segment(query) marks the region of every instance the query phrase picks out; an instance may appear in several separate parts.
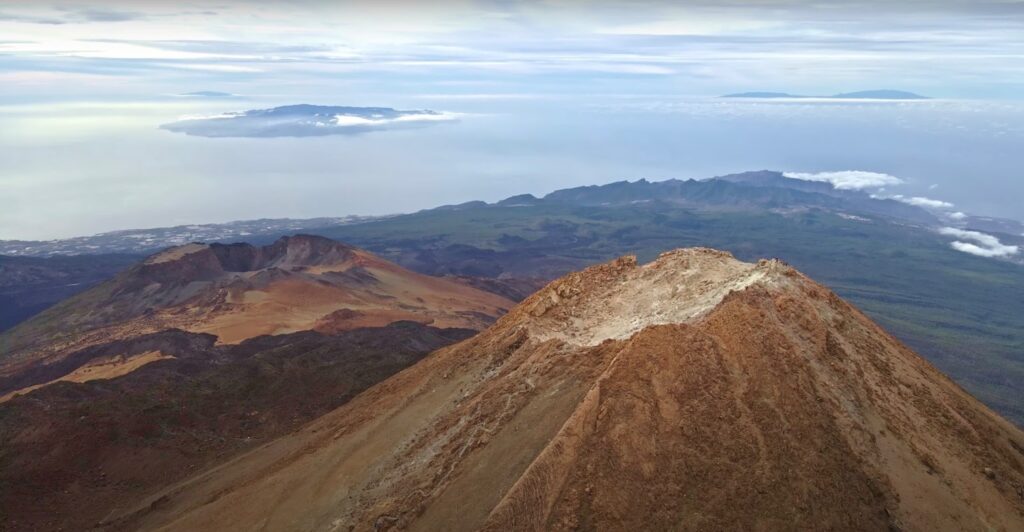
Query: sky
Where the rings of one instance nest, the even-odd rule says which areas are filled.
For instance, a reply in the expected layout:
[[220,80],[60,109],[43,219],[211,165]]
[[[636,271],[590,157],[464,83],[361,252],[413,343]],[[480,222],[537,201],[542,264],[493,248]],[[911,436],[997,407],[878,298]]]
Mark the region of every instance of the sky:
[[[429,2],[201,2],[110,1],[0,2],[0,239],[46,239],[122,229],[269,217],[303,217],[402,212],[449,203],[626,179],[690,178],[760,168],[797,172],[870,171],[899,176],[904,185],[890,194],[932,199],[981,214],[1024,218],[1017,198],[1024,197],[1024,155],[1018,154],[1024,131],[1024,1],[799,1],[791,0],[691,2],[467,1]],[[180,120],[301,103],[436,111],[448,119],[418,128],[372,127],[356,134],[271,138],[205,138],[160,127]],[[936,98],[922,102],[724,102],[718,95],[746,91],[776,91],[816,95],[880,88],[908,90]]]

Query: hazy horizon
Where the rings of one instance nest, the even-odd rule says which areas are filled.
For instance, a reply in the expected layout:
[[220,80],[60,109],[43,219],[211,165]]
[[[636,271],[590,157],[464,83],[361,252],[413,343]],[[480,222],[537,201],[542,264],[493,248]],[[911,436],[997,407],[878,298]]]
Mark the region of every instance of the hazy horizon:
[[[1022,219],[1024,129],[1024,4],[1018,1],[885,3],[776,0],[758,3],[550,2],[334,3],[311,1],[251,4],[234,2],[176,4],[135,0],[27,5],[0,0],[0,191],[0,239],[51,239],[116,230],[271,217],[301,218],[406,212],[440,205],[622,180],[699,178],[760,168],[796,172],[867,171],[895,175],[905,182],[890,193],[932,198],[973,214]],[[439,111],[452,119],[410,128],[381,123],[355,134],[268,138],[207,138],[159,129],[183,117],[245,111],[301,103]],[[751,91],[830,94],[870,89],[907,90],[935,98],[923,101],[725,101],[721,94]]]

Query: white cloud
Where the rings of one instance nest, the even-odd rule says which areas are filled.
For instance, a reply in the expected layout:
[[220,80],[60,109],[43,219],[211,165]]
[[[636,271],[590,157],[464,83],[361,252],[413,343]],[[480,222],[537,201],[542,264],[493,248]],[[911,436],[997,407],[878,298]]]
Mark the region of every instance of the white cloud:
[[790,178],[811,181],[830,182],[836,189],[845,190],[858,190],[870,188],[878,188],[886,186],[902,184],[904,180],[888,174],[864,171],[852,171],[843,171],[812,173],[786,172],[785,176]]
[[[330,121],[330,125],[338,127],[344,127],[367,126],[393,120],[394,119],[369,118],[357,116],[338,114]],[[327,124],[324,122],[318,122],[322,124]]]
[[894,195],[892,199],[915,206],[940,209],[947,209],[955,207],[952,203],[925,197],[907,197],[900,195]]
[[383,127],[393,124],[400,123],[429,122],[444,122],[456,120],[465,115],[459,113],[446,112],[442,113],[423,113],[405,114],[394,116],[371,116],[367,117],[342,114],[337,114],[329,124],[338,127],[378,126]]
[[1019,250],[1018,246],[1002,244],[997,237],[980,232],[946,227],[939,230],[942,235],[952,236],[961,239],[951,243],[951,247],[959,251],[983,257],[1003,257],[1017,254]]
[[446,122],[458,120],[463,117],[469,116],[465,113],[449,112],[438,112],[430,114],[425,113],[419,114],[402,115],[395,118],[393,122]]
[[983,257],[997,257],[1017,254],[1017,246],[1002,246],[998,249],[986,248],[974,244],[958,241],[954,241],[950,246],[959,251]]
[[949,218],[956,220],[962,220],[966,218],[967,216],[965,213],[961,212],[957,211],[959,212],[948,213]]

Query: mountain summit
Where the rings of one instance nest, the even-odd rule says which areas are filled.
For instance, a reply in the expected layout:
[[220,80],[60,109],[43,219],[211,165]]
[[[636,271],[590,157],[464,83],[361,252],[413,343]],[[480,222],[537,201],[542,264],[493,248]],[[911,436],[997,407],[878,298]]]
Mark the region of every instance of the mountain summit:
[[699,248],[672,251],[643,266],[630,256],[562,277],[528,298],[482,334],[437,352],[295,433],[153,497],[153,502],[111,518],[124,525],[175,530],[271,529],[304,530],[498,530],[653,529],[1006,530],[1024,527],[1024,433],[1000,418],[837,296],[780,261],[742,262],[723,252]]

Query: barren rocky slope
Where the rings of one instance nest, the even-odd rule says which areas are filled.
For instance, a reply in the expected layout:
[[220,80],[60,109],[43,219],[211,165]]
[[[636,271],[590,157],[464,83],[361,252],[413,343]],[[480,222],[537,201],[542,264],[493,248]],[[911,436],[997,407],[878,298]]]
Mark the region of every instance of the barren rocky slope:
[[291,435],[196,476],[109,520],[117,527],[170,530],[417,530],[720,529],[941,530],[1021,530],[1024,526],[1024,435],[828,290],[779,262],[742,263],[716,250],[692,249],[671,252],[642,267],[629,257],[561,278],[533,295],[480,335],[435,353]]
[[0,396],[11,391],[2,381],[40,365],[53,366],[72,353],[92,345],[175,328],[191,332],[214,334],[220,343],[235,343],[260,335],[289,333],[306,330],[332,333],[364,327],[380,327],[396,321],[411,321],[442,328],[483,329],[514,304],[508,299],[455,281],[414,273],[361,250],[321,237],[299,235],[283,238],[263,248],[244,244],[188,244],[159,253],[102,285],[63,302],[0,336]]
[[417,361],[431,351],[471,336],[475,331],[464,329],[437,329],[410,322],[401,322],[378,328],[363,328],[332,335],[308,332],[254,338],[235,345],[215,345],[215,336],[172,330],[96,346],[72,357],[96,360],[138,359],[144,352],[161,355],[122,375],[91,375],[90,380],[65,380],[0,404],[0,530],[87,530],[117,510],[129,507],[160,488],[283,434],[340,406],[365,389]]
[[459,281],[416,274],[355,248],[320,237],[295,236],[265,246],[189,244],[159,253],[103,284],[70,299],[0,337],[0,530],[84,530],[132,507],[143,498],[198,470],[213,466],[259,444],[281,436],[338,407],[368,387],[400,371],[432,351],[473,335],[514,305],[512,301]]

